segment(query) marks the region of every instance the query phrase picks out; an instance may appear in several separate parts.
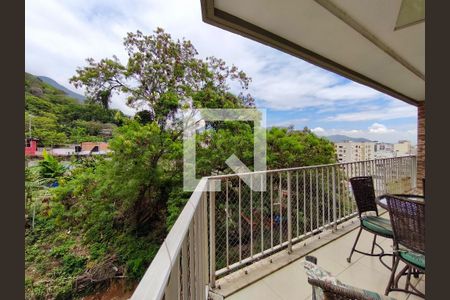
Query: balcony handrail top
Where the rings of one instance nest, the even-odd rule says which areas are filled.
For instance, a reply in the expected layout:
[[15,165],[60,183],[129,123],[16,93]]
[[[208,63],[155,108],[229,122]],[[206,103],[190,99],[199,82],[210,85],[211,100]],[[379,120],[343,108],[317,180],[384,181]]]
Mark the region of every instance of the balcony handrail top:
[[417,157],[414,155],[407,155],[405,156],[394,157],[386,158],[377,158],[379,159],[366,160],[350,162],[337,163],[308,166],[297,167],[287,168],[276,169],[256,171],[238,173],[215,175],[203,177],[209,179],[209,180],[220,179],[243,176],[259,174],[264,174],[293,171],[309,169],[313,169],[327,167],[340,166],[347,165],[364,162],[382,161],[387,160],[395,160],[401,158]]
[[158,251],[152,262],[132,295],[131,300],[150,299],[162,299],[166,287],[173,267],[175,265],[177,256],[181,250],[182,244],[187,234],[196,209],[202,198],[202,193],[206,190],[207,178],[202,178],[171,229]]

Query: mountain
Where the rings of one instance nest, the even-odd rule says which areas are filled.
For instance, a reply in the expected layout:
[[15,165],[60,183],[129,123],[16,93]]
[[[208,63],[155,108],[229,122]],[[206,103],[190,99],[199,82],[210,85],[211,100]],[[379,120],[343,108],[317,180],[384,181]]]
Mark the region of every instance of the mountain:
[[359,142],[375,142],[365,138],[356,138],[343,135],[331,135],[329,136],[325,136],[325,138],[329,139],[331,142],[336,143],[348,141]]
[[113,109],[105,109],[99,104],[84,102],[74,98],[63,91],[45,82],[40,78],[25,72],[25,125],[25,136],[36,138],[43,147],[50,147],[74,144],[78,144],[82,142],[105,141],[110,138],[110,134],[114,128],[121,124],[121,119],[123,115],[119,110]]
[[76,99],[80,102],[84,102],[86,98],[82,95],[72,91],[63,86],[51,78],[44,76],[36,76],[37,78],[50,85],[57,89],[62,91],[69,96]]

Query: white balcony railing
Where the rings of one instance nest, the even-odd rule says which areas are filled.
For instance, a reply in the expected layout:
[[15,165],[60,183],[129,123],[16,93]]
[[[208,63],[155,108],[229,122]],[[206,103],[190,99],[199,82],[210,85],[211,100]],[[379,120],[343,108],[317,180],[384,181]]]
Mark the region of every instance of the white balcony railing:
[[[328,228],[335,230],[338,224],[357,215],[357,210],[349,182],[350,177],[369,175],[373,177],[376,195],[387,193],[404,193],[416,187],[416,156],[401,157],[356,162],[273,170],[243,174],[223,175],[203,178],[192,195],[138,286],[132,297],[133,300],[148,299],[207,299],[208,290],[214,287],[217,279],[251,264],[259,259],[281,251],[290,252],[293,244],[297,243]],[[254,192],[243,181],[244,175],[252,182],[266,183],[265,191]],[[220,184],[221,188],[219,192],[207,192],[206,186],[214,182]]]

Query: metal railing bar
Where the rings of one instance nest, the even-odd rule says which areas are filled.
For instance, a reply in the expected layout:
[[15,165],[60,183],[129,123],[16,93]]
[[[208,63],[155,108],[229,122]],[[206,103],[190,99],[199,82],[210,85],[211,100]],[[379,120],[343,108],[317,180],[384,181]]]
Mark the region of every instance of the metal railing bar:
[[226,189],[226,204],[225,202],[226,208],[225,206],[226,214],[226,262],[227,268],[229,265],[229,221],[230,217],[229,208],[229,181],[230,180],[226,179],[225,183]]
[[270,176],[270,202],[271,220],[271,247],[272,251],[274,249],[273,238],[274,238],[273,235],[273,177],[271,173]]
[[250,191],[249,189],[250,195],[250,256],[253,257],[253,175],[250,175]]
[[[204,177],[207,179],[219,179],[233,177],[239,177],[253,174],[257,174],[266,173],[266,174],[283,172],[289,171],[293,171],[305,169],[313,169],[326,167],[330,166],[345,165],[352,164],[355,162],[346,162],[342,163],[324,164],[319,165],[309,166],[296,167],[280,169],[276,169],[257,171],[247,172],[228,174],[215,175]],[[407,157],[415,157],[412,155],[410,156],[404,156]],[[372,159],[375,160],[380,160],[378,159]],[[392,158],[390,159],[394,159],[396,158]]]
[[239,260],[241,263],[242,259],[242,230],[241,211],[241,178],[239,178],[239,183],[238,202],[238,218],[239,236]]

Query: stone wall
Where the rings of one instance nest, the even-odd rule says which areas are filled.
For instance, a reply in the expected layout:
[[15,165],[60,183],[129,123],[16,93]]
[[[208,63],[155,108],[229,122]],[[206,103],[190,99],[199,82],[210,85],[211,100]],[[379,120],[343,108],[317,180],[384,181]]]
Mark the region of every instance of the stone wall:
[[417,187],[422,190],[422,178],[425,178],[425,102],[423,101],[418,107],[418,128],[417,151]]

